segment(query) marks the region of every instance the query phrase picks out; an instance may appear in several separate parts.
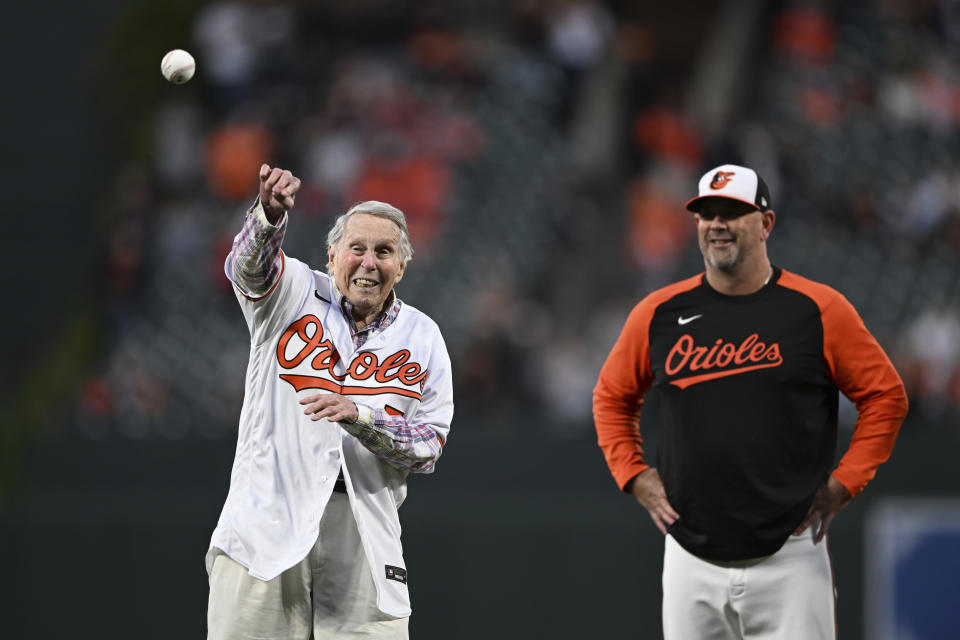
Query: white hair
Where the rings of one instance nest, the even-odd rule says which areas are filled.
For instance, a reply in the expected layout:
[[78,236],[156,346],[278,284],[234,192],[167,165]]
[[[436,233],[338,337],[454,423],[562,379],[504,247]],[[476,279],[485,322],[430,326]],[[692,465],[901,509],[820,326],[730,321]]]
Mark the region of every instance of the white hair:
[[[401,266],[412,260],[414,251],[409,236],[407,224],[403,212],[390,204],[379,201],[371,200],[355,204],[337,219],[328,233],[327,240],[328,246],[337,246],[344,238],[348,218],[357,213],[363,213],[387,219],[396,224],[400,231],[400,239],[398,249],[398,255]],[[328,273],[332,273],[332,266],[328,264]]]

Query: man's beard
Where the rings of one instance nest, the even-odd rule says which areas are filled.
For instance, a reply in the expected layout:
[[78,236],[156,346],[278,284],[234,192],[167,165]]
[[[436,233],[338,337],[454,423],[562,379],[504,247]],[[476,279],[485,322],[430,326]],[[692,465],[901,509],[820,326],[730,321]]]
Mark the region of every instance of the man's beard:
[[731,245],[727,248],[719,251],[711,246],[709,239],[706,242],[706,249],[704,253],[705,260],[710,267],[724,271],[732,271],[742,260],[743,254],[736,242],[733,238]]

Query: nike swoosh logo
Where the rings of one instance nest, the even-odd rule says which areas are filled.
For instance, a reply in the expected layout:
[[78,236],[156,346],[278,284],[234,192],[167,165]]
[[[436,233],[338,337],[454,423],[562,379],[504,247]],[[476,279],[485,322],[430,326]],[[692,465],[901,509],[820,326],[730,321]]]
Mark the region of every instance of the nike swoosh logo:
[[330,304],[330,300],[328,300],[320,295],[318,290],[315,290],[315,296],[319,299],[326,303]]
[[680,316],[677,321],[679,326],[685,325],[703,316],[699,314],[686,318]]

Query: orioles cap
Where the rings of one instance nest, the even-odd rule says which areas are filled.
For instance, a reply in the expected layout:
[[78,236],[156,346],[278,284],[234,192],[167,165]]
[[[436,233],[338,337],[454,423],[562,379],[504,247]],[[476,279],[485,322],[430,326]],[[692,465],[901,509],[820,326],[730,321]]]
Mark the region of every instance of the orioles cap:
[[698,213],[707,199],[720,197],[739,201],[749,205],[760,211],[765,211],[772,208],[768,187],[762,179],[754,170],[737,165],[725,164],[712,169],[704,174],[701,178],[698,185],[698,196],[691,199],[685,205],[687,210]]

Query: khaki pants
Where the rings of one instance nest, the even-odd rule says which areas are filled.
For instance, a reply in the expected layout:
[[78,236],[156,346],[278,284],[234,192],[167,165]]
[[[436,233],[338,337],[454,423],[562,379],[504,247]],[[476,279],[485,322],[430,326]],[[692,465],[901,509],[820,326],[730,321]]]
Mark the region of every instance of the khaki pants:
[[774,640],[836,640],[836,598],[832,567],[825,540],[815,546],[812,527],[800,536],[790,536],[778,552],[765,558],[735,562],[708,562],[689,553],[670,536],[666,535],[663,576],[663,627],[665,640],[742,640],[753,639]]
[[211,573],[208,612],[208,640],[320,640],[346,638],[368,638],[403,640],[408,639],[408,618],[391,618],[376,608],[376,589],[361,544],[354,517],[346,494],[334,493],[321,520],[317,543],[305,559],[268,582],[251,577],[245,568],[223,554],[216,556]]

